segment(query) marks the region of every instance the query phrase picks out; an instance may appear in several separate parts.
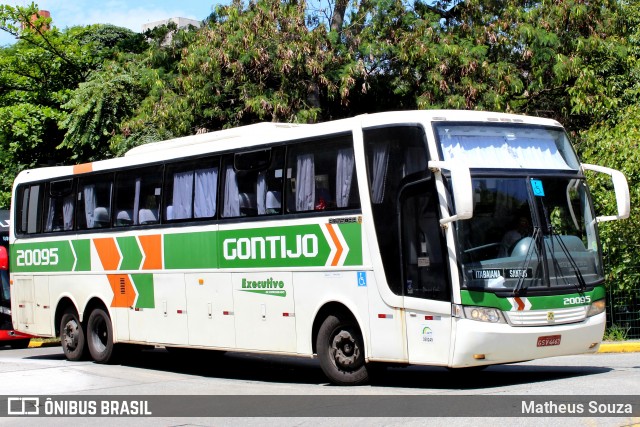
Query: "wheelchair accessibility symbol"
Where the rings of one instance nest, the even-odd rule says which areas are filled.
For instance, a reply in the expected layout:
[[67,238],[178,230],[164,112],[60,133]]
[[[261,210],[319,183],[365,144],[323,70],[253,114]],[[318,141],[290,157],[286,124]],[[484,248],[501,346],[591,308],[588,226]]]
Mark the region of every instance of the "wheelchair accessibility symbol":
[[358,286],[361,287],[367,287],[366,272],[357,272],[358,278]]

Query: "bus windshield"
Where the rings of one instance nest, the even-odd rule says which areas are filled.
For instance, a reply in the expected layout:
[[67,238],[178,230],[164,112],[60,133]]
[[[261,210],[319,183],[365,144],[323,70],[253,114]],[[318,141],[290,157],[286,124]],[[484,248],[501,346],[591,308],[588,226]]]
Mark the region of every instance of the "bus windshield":
[[583,179],[572,177],[534,177],[526,176],[517,178],[477,177],[473,179],[475,205],[473,218],[458,223],[457,234],[460,253],[464,287],[497,292],[508,291],[517,294],[523,291],[543,291],[552,288],[572,288],[582,289],[601,283],[603,279],[594,216]]

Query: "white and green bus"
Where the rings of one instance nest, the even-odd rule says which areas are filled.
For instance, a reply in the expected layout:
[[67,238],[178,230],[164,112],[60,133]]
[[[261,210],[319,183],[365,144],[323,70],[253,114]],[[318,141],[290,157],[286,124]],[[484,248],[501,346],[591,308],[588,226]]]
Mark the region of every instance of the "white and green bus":
[[[123,157],[86,164],[23,171],[15,180],[12,207],[11,258],[13,326],[18,331],[41,336],[60,336],[66,358],[76,361],[89,354],[97,363],[111,362],[119,345],[130,344],[317,357],[326,376],[336,384],[358,384],[367,380],[373,362],[466,368],[597,351],[605,329],[605,295],[601,247],[597,234],[598,221],[628,217],[630,203],[626,179],[619,171],[580,163],[562,126],[554,120],[486,112],[454,111],[406,111],[375,114],[313,125],[264,123],[144,145],[131,150]],[[618,210],[597,218],[585,180],[586,169],[611,175]]]

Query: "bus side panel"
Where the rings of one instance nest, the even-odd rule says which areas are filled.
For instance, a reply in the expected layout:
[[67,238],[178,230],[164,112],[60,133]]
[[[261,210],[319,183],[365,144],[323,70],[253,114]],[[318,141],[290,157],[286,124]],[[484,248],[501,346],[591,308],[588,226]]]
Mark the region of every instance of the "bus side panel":
[[232,273],[234,295],[234,313],[236,329],[236,342],[237,348],[242,349],[294,353],[296,349],[296,321],[294,305],[295,292],[292,283],[292,272],[275,272],[264,272]]
[[53,321],[53,312],[51,309],[49,286],[49,282],[50,278],[46,276],[34,276],[34,301],[35,299],[34,316],[35,328],[32,329],[32,333],[42,336],[52,336],[54,332],[52,331]]
[[185,275],[188,320],[189,336],[189,344],[197,346],[210,346],[224,348],[234,348],[236,344],[235,337],[234,304],[230,273],[196,273]]
[[45,276],[33,276],[27,275],[14,277],[14,285],[12,285],[12,307],[14,328],[18,331],[41,336],[52,336],[53,316],[49,296],[49,277]]
[[405,328],[403,314],[403,310],[389,306],[383,301],[381,296],[377,289],[378,286],[386,286],[385,282],[378,282],[373,272],[367,272],[367,285],[370,289],[369,293],[370,335],[370,351],[369,358],[375,360],[379,361],[408,362]]
[[172,345],[189,345],[187,309],[187,301],[185,291],[185,275],[180,273],[171,274],[153,274],[153,294],[154,302],[153,307],[137,307],[129,313],[129,320],[130,340],[138,342],[160,343]]
[[13,326],[15,330],[26,333],[32,333],[31,329],[34,327],[34,315],[33,311],[35,303],[34,299],[33,276],[29,275],[21,276],[12,275],[13,284],[11,286],[11,304],[13,316]]
[[365,340],[365,347],[368,346],[369,317],[368,308],[368,287],[359,285],[359,271],[317,271],[315,272],[293,272],[293,279],[295,291],[296,331],[298,338],[297,353],[309,355],[313,354],[312,345],[312,331],[315,317],[324,304],[332,302],[337,302],[347,307],[355,317]]

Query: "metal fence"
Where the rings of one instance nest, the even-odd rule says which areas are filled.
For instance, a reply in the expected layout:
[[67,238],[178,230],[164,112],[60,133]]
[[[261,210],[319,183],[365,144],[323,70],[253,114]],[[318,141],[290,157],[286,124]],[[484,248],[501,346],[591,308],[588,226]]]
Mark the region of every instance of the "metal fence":
[[609,296],[607,300],[607,327],[614,325],[626,332],[626,339],[640,339],[640,284],[636,284],[636,287],[623,294],[616,294],[609,290]]

